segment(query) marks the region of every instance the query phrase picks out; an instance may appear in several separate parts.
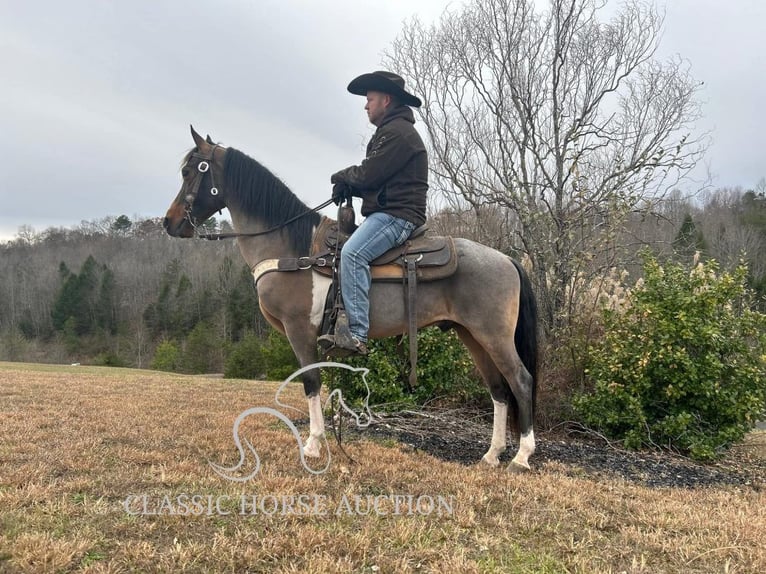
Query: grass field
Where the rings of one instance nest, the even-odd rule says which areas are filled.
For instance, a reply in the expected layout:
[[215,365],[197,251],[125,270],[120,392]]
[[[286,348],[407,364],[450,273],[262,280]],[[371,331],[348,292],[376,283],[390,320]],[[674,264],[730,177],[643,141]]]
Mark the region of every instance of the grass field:
[[[350,464],[332,441],[329,471],[314,476],[301,466],[295,441],[283,424],[266,414],[248,418],[241,431],[255,446],[263,462],[260,472],[248,483],[229,482],[214,473],[207,461],[232,466],[239,458],[232,439],[232,423],[245,408],[272,405],[277,384],[196,377],[132,370],[0,363],[0,572],[598,572],[748,572],[766,572],[766,493],[755,488],[651,489],[625,482],[572,476],[559,463],[534,464],[532,473],[512,475],[499,470],[446,463],[389,441],[356,440],[344,446],[358,464]],[[305,409],[301,385],[292,385],[285,394],[289,403]]]

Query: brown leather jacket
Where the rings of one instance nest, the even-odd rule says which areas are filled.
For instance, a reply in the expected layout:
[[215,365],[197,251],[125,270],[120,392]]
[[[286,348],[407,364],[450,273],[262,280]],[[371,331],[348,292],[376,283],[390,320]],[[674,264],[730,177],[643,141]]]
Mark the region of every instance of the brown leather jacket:
[[388,111],[367,146],[366,157],[359,166],[352,166],[331,175],[331,183],[345,183],[353,188],[355,195],[363,199],[361,214],[366,216],[375,212],[384,212],[409,221],[419,226],[426,222],[426,199],[428,187],[428,165],[427,154],[423,141],[414,127],[414,114],[408,106],[399,106]]

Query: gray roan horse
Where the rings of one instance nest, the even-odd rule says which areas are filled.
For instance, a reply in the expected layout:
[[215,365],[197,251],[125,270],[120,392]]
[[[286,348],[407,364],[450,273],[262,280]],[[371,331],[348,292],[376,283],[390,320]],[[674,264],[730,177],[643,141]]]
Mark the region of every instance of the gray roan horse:
[[[481,460],[492,466],[499,465],[498,455],[505,450],[509,403],[520,440],[520,447],[507,470],[529,470],[528,458],[535,450],[533,426],[536,392],[537,358],[537,310],[529,279],[523,269],[509,257],[489,247],[464,239],[454,239],[459,259],[458,270],[449,278],[418,285],[417,327],[435,325],[454,328],[467,348],[490,391],[494,405],[494,420],[491,446]],[[168,234],[178,237],[194,237],[198,225],[223,208],[229,209],[242,256],[252,269],[265,259],[308,256],[313,233],[323,218],[300,201],[278,178],[256,161],[236,149],[223,147],[201,137],[191,128],[195,146],[187,155],[182,168],[182,185],[163,222]],[[267,273],[256,282],[262,315],[277,329],[286,335],[302,367],[318,361],[317,341],[330,279],[309,269],[299,271]],[[408,320],[401,283],[373,283],[371,291],[371,338],[395,336],[407,331]],[[319,394],[321,385],[319,369],[305,372],[303,382],[310,415],[310,433],[304,448],[306,455],[320,457],[320,445],[325,429]]]

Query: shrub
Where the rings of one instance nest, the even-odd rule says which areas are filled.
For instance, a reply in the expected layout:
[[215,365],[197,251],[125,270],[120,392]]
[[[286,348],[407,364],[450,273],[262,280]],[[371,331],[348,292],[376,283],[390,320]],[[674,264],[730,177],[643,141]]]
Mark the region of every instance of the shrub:
[[291,347],[286,337],[277,331],[272,329],[266,339],[261,348],[264,369],[267,379],[272,380],[284,380],[299,368],[299,364]]
[[178,369],[180,362],[180,350],[177,344],[170,340],[163,340],[157,347],[151,366],[152,369],[167,371],[175,371]]
[[544,385],[538,382],[535,424],[541,428],[552,428],[575,417],[572,407],[572,395],[584,388],[584,357],[589,346],[604,335],[603,309],[622,310],[627,304],[628,290],[626,286],[627,271],[612,267],[596,277],[582,272],[577,274],[568,288],[571,292],[573,312],[565,323],[551,330],[548,336],[540,341],[540,372],[544,372]]
[[112,351],[104,351],[95,356],[93,360],[93,365],[99,366],[122,367],[129,367],[128,362],[121,357],[116,353]]
[[747,269],[743,264],[731,273],[722,273],[714,260],[689,270],[680,264],[668,263],[663,268],[653,256],[644,254],[644,278],[631,293],[629,306],[623,311],[604,311],[605,335],[588,350],[585,373],[593,387],[592,392],[578,394],[572,404],[586,424],[622,441],[629,448],[654,445],[673,447],[697,459],[711,459],[727,446],[743,437],[763,413],[766,402],[766,316],[753,310],[752,294],[746,289]]
[[[356,367],[366,367],[371,371],[367,381],[370,385],[370,404],[380,406],[386,404],[401,404],[421,405],[438,397],[461,403],[487,397],[488,392],[475,372],[471,356],[453,331],[443,332],[436,328],[427,328],[418,333],[418,375],[417,386],[412,393],[408,393],[409,362],[408,339],[397,337],[369,341],[370,354],[366,357],[349,358],[347,362]],[[328,386],[332,388],[340,388],[346,398],[358,403],[366,397],[367,391],[361,377],[349,371],[336,369],[331,371]]]
[[196,374],[215,372],[220,366],[220,357],[223,341],[215,332],[211,324],[206,321],[201,321],[193,328],[186,340],[184,350],[180,364],[184,371]]
[[236,378],[255,379],[262,378],[265,373],[264,361],[262,351],[262,345],[260,340],[253,332],[247,332],[240,341],[234,344],[226,360],[224,371],[224,376],[228,378]]

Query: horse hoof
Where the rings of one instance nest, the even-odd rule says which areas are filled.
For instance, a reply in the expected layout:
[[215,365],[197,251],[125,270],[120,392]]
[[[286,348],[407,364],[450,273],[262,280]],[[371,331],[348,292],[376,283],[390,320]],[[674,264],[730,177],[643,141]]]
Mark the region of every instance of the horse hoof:
[[313,438],[315,437],[310,437],[307,441],[303,448],[304,456],[311,458],[320,458],[320,451],[318,443],[319,441]]
[[523,465],[514,461],[511,461],[505,470],[510,473],[517,474],[525,473],[530,471],[530,467],[527,465]]
[[499,459],[495,458],[493,459],[486,456],[488,455],[484,455],[481,460],[481,465],[487,465],[494,468],[498,467],[500,463]]

